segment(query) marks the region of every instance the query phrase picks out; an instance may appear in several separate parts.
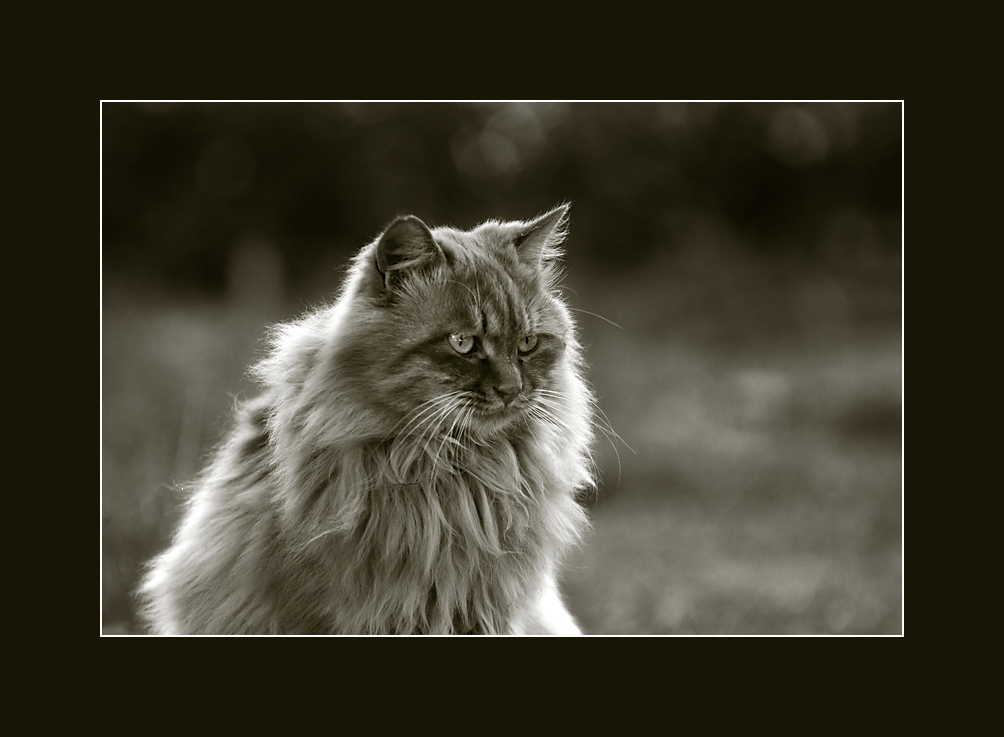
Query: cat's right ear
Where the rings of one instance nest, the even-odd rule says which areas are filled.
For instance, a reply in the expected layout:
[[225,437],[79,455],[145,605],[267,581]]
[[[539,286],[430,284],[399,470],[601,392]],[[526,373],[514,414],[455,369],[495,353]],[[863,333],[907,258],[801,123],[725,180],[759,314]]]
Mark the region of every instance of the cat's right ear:
[[410,215],[396,219],[381,236],[375,250],[375,265],[382,281],[383,293],[388,296],[396,290],[409,275],[429,267],[445,257],[428,227],[419,218]]
[[514,244],[520,257],[524,262],[535,266],[552,260],[560,255],[559,246],[565,238],[567,233],[569,204],[565,203],[559,206],[525,225],[521,231],[514,240]]

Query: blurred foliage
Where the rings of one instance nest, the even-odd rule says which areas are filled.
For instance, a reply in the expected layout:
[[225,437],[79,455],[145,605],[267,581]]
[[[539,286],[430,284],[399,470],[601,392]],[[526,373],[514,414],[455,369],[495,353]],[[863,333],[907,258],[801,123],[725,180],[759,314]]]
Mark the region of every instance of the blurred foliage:
[[105,275],[127,273],[148,279],[218,290],[225,285],[232,252],[247,240],[271,243],[281,252],[286,276],[296,283],[320,265],[335,263],[371,239],[394,215],[412,213],[431,223],[469,227],[489,217],[527,218],[565,199],[572,201],[576,255],[605,268],[644,264],[655,252],[672,252],[694,221],[713,222],[738,234],[743,248],[757,253],[821,249],[837,215],[850,212],[880,228],[880,248],[900,251],[901,105],[893,103],[104,103],[103,108],[103,254]]

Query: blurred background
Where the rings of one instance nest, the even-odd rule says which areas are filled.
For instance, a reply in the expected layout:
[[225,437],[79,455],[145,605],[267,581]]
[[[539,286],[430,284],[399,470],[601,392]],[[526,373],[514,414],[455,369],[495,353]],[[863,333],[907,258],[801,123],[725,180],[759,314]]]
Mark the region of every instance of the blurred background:
[[165,546],[178,517],[179,489],[195,475],[227,430],[233,402],[254,392],[244,370],[259,356],[267,325],[289,319],[333,295],[350,256],[399,214],[416,214],[429,224],[470,228],[489,218],[530,218],[564,201],[572,202],[565,294],[578,319],[599,404],[616,435],[597,441],[600,489],[587,500],[594,527],[569,562],[562,590],[586,633],[622,635],[902,634],[902,107],[900,103],[113,103],[102,105],[102,624],[104,633],[142,633],[132,599],[142,564]]

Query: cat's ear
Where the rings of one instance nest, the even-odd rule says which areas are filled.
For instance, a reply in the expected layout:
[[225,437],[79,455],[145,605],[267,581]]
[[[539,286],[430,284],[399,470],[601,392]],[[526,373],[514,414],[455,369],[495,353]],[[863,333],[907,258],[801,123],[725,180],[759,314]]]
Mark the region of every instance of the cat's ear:
[[514,240],[517,251],[524,262],[528,264],[535,265],[555,259],[560,255],[559,247],[567,235],[569,204],[562,204],[527,224],[519,233]]
[[445,257],[430,230],[419,218],[410,215],[396,219],[385,231],[380,238],[375,251],[376,267],[383,281],[384,290],[393,291],[407,275],[432,265]]

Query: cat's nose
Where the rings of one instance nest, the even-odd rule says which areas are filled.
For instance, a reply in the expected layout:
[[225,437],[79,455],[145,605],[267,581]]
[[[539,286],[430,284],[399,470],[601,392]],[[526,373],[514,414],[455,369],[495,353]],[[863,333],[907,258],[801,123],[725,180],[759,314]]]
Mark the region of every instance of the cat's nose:
[[510,366],[505,370],[500,371],[495,377],[492,387],[495,394],[507,405],[512,402],[522,389],[522,382],[519,372],[515,368]]
[[493,387],[494,392],[500,397],[505,405],[507,405],[511,403],[519,393],[521,389],[521,385],[517,384],[511,384],[508,383]]

